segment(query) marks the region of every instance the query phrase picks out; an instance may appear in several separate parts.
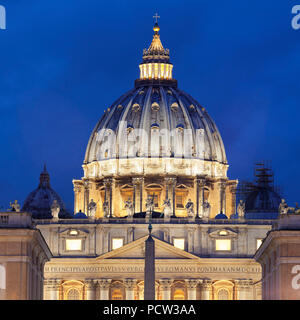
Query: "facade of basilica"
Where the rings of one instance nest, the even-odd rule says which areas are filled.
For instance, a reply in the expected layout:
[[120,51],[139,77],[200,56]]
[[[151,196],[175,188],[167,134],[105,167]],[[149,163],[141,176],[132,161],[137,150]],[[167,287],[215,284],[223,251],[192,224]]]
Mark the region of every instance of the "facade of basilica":
[[161,43],[158,24],[155,23],[152,44],[143,51],[143,59],[140,65],[140,78],[136,81],[133,89],[124,94],[107,109],[90,136],[83,164],[84,177],[74,180],[74,214],[68,212],[58,194],[52,189],[46,166],[41,174],[38,188],[30,193],[23,206],[22,211],[31,212],[33,218],[51,251],[52,257],[44,266],[44,299],[55,300],[97,299],[128,300],[140,300],[144,298],[144,269],[145,243],[148,233],[148,223],[152,223],[152,233],[155,244],[156,299],[169,300],[241,300],[245,299],[258,300],[262,298],[262,268],[253,258],[257,250],[277,219],[281,198],[269,182],[265,167],[258,168],[258,179],[243,201],[236,201],[238,180],[227,178],[228,163],[221,136],[214,122],[203,107],[192,97],[179,89],[176,81],[172,76],[173,66],[170,61],[169,51]]

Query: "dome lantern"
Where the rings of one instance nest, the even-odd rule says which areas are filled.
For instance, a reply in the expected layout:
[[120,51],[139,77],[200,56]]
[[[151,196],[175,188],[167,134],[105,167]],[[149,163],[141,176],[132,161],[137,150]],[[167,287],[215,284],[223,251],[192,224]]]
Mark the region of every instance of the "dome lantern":
[[[157,20],[153,28],[154,33],[152,41],[148,49],[143,49],[143,62],[139,65],[140,71],[140,79],[136,81],[136,86],[142,81],[143,85],[147,79],[149,83],[153,83],[153,81],[160,82],[170,82],[177,83],[172,78],[172,74],[173,66],[171,62],[170,64],[169,49],[164,48],[161,42],[159,33],[160,29]],[[159,18],[156,14],[155,19]]]

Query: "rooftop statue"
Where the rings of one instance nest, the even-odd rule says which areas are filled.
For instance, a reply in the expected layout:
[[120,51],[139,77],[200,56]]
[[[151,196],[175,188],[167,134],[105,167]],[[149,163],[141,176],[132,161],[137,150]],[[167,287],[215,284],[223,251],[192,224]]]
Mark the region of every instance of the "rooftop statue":
[[57,203],[59,202],[55,199],[54,201],[53,199],[53,202],[51,206],[51,213],[53,217],[54,218],[58,218],[58,214],[59,214],[61,208],[59,204]]
[[125,201],[125,208],[127,212],[127,216],[129,217],[133,217],[134,212],[133,208],[133,204],[130,198],[127,199],[129,200]]
[[[281,199],[281,202],[280,202],[278,210],[281,215],[290,213],[295,212],[295,208],[291,207],[289,207],[285,200],[286,199]],[[297,209],[298,211],[298,208]]]
[[168,219],[169,218],[170,218],[172,211],[170,199],[165,199],[163,205],[163,210],[164,218]]
[[199,218],[207,218],[207,220],[210,216],[210,212],[211,208],[210,204],[206,199],[203,203],[203,216]]
[[107,200],[106,199],[103,203],[103,207],[104,217],[109,218],[109,204]]
[[153,212],[154,208],[154,204],[153,197],[150,195],[148,195],[146,202],[146,212],[148,213]]
[[188,217],[193,217],[194,215],[194,203],[190,200],[192,199],[189,199],[185,207],[186,208]]
[[239,205],[238,203],[237,210],[238,216],[239,218],[243,218],[245,214],[245,201],[241,200],[240,199]]
[[97,208],[97,204],[95,203],[93,199],[91,199],[90,203],[88,205],[88,216],[93,218],[95,217]]
[[18,200],[15,200],[14,203],[12,203],[10,202],[11,211],[20,212],[20,207],[21,209],[19,202],[18,204]]

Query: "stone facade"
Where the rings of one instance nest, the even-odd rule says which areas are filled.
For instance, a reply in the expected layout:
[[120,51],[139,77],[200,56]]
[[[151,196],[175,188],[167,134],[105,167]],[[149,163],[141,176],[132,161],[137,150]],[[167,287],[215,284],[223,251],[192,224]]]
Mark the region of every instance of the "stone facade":
[[51,258],[51,253],[39,230],[32,225],[31,214],[22,212],[0,212],[0,300],[39,300],[43,299],[44,264]]
[[255,259],[262,265],[262,298],[265,300],[300,300],[300,214],[287,214],[281,216],[281,218],[274,224],[272,229],[268,234],[261,246],[255,255]]
[[[162,219],[152,219],[153,230],[152,234],[155,241],[156,263],[156,299],[261,299],[261,267],[253,258],[256,248],[256,240],[264,238],[271,226],[269,221],[260,221],[255,224],[226,221],[222,223],[201,223],[191,222],[186,218],[184,223],[164,223]],[[143,294],[145,243],[148,233],[147,224],[139,219],[134,219],[130,224],[127,220],[111,219],[105,222],[100,219],[86,219],[84,220],[64,220],[64,222],[47,220],[39,220],[37,225],[50,247],[54,257],[45,266],[45,299],[126,299],[143,299]],[[82,242],[80,250],[74,251],[67,250],[66,240],[78,239]],[[218,239],[231,241],[231,250],[216,250],[216,243]],[[174,246],[174,239],[184,239],[184,250]],[[113,239],[122,239],[123,243],[121,247],[113,249]]]

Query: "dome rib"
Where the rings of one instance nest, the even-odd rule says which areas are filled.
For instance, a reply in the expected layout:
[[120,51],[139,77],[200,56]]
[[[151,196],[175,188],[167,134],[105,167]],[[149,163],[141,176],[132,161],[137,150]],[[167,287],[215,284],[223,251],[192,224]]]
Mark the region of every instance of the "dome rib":
[[[226,156],[222,139],[218,130],[215,124],[206,111],[204,111],[199,103],[184,92],[176,88],[167,86],[150,86],[138,87],[128,92],[120,98],[113,104],[109,113],[104,115],[96,126],[89,141],[85,159],[85,164],[104,159],[101,143],[104,139],[104,133],[102,132],[102,136],[97,136],[101,129],[105,129],[112,130],[118,138],[118,132],[125,128],[121,128],[123,121],[130,125],[135,129],[142,129],[146,131],[141,136],[137,146],[139,157],[148,157],[148,153],[151,149],[151,124],[157,123],[160,129],[175,130],[178,125],[183,125],[183,129],[192,129],[191,141],[190,144],[196,152],[189,150],[184,158],[195,158],[218,162],[223,164],[227,164]],[[165,157],[172,157],[172,154],[176,153],[176,149],[169,137],[166,143],[159,142],[159,155]],[[199,128],[204,130],[204,144],[205,157],[197,149],[199,142],[196,132]],[[128,156],[128,151],[123,149],[125,145],[121,144],[115,148],[117,158],[123,158]],[[158,103],[159,107],[156,111],[152,110],[152,106],[153,102]],[[172,111],[171,106],[175,103],[179,106],[177,111]],[[136,111],[132,110],[135,104],[139,105],[140,109]],[[147,142],[144,134],[148,135]],[[119,108],[120,102],[123,107]],[[193,109],[189,108],[193,104]]]

